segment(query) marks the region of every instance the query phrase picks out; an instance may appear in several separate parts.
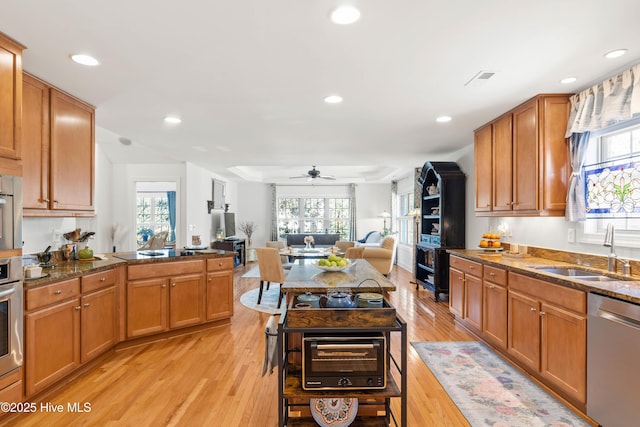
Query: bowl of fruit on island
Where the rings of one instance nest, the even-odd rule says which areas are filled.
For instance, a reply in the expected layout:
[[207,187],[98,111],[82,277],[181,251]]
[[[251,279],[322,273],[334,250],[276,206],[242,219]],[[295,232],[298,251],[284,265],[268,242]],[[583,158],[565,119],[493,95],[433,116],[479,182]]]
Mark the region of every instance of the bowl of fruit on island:
[[479,247],[485,249],[498,249],[502,248],[500,240],[500,234],[488,233],[482,234],[482,238],[479,243]]
[[319,259],[315,265],[319,268],[326,271],[341,271],[349,267],[354,264],[347,259],[339,256],[335,254],[330,254],[327,259]]

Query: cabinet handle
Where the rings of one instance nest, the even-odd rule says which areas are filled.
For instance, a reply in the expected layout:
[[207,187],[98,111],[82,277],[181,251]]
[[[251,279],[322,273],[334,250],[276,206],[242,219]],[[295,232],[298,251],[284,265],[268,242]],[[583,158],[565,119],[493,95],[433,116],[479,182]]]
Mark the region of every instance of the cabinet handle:
[[490,272],[489,275],[493,277],[494,275],[495,277],[495,273],[494,272]]
[[42,203],[43,202],[49,203],[50,201],[50,199],[42,199]]
[[168,285],[164,284],[160,286],[163,288],[166,288],[167,286]]
[[90,303],[84,303],[84,305],[83,305],[85,308],[90,306]]
[[219,266],[222,267],[223,265],[223,263],[221,262],[219,262]]
[[537,309],[533,307],[532,308],[531,306],[530,311],[534,312],[538,310]]
[[172,283],[171,286],[174,287],[176,286],[176,283]]
[[57,289],[54,293],[55,295],[59,295],[62,294],[62,291],[58,289],[58,291]]
[[81,306],[76,306],[75,309],[76,311],[80,311],[81,310]]
[[493,285],[489,285],[489,289],[493,289],[496,287]]
[[540,316],[544,316],[546,313],[547,312],[541,311],[539,313]]
[[106,281],[106,277],[101,277],[100,280],[102,282]]
[[486,204],[485,207],[489,207],[492,205],[490,204]]
[[55,203],[59,203],[59,201],[54,199],[53,203],[54,202]]

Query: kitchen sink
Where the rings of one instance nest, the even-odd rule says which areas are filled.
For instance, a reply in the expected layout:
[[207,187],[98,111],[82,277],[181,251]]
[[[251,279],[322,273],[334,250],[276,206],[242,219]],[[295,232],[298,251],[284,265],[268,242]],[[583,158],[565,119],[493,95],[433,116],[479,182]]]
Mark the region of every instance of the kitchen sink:
[[581,280],[592,281],[606,282],[613,281],[620,281],[621,279],[614,278],[603,275],[599,273],[572,267],[548,267],[532,267],[538,270],[543,272],[556,274],[574,278]]

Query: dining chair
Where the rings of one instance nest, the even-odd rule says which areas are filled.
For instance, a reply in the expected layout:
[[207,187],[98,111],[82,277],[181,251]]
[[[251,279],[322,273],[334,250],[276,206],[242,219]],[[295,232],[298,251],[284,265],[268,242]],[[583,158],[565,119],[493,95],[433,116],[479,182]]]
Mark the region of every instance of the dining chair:
[[[272,248],[276,248],[280,251],[286,248],[286,245],[284,241],[267,241],[265,244],[266,247]],[[289,257],[285,255],[281,255],[280,257],[283,265],[283,268],[287,270],[291,269],[293,265],[293,263],[289,261]]]
[[[257,304],[261,304],[265,281],[268,290],[271,282],[278,283],[281,287],[284,282],[286,275],[284,270],[278,248],[260,247],[259,248],[255,248],[258,260],[258,266],[260,274],[260,285]],[[280,288],[277,308],[280,308],[283,297],[282,289]]]
[[351,259],[362,259],[364,254],[365,247],[349,247],[351,248],[347,248],[345,253],[344,258]]

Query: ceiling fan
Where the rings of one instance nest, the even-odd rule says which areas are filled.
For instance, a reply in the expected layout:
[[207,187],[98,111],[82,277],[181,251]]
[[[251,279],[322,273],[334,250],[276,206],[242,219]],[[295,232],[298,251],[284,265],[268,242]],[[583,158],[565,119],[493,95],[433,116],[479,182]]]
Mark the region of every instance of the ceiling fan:
[[316,166],[312,166],[312,169],[307,172],[307,174],[305,174],[297,176],[290,177],[290,179],[307,178],[308,181],[318,178],[323,179],[329,180],[333,180],[337,179],[333,176],[325,175],[321,175],[320,171],[316,169]]

